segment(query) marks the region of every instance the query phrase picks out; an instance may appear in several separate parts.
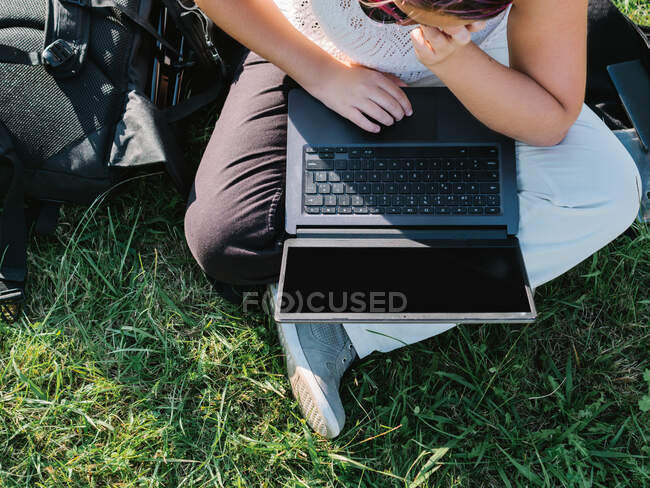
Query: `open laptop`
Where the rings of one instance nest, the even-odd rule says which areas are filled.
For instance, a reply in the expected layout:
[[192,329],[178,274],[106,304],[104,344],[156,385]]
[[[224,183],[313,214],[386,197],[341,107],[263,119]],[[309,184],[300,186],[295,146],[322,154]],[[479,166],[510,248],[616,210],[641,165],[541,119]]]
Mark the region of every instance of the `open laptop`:
[[289,93],[286,189],[286,231],[295,237],[285,241],[277,296],[274,305],[275,319],[280,322],[439,323],[532,322],[537,315],[518,240],[518,210],[514,141],[489,129],[472,116],[447,88],[405,88],[415,113],[376,134],[366,132],[334,112],[300,88]]

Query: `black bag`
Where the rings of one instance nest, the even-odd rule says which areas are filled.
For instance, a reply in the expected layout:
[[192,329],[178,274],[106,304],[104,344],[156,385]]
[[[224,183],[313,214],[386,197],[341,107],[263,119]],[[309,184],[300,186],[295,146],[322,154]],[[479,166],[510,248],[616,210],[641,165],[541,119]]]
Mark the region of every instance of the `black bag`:
[[632,124],[625,113],[615,88],[607,72],[607,66],[630,60],[640,59],[650,72],[650,28],[637,25],[621,13],[611,0],[589,0],[589,7],[588,18],[587,73],[586,102],[605,122],[613,130],[631,128]]
[[[0,230],[0,305],[5,320],[15,320],[24,296],[27,233],[34,219],[39,233],[53,232],[60,203],[90,204],[97,196],[134,173],[158,171],[162,163],[177,187],[186,196],[191,184],[192,172],[184,163],[170,124],[218,98],[227,76],[226,67],[217,48],[220,32],[194,5],[191,0],[66,0],[1,1],[0,6],[0,194],[4,199]],[[168,99],[172,78],[184,77],[183,92],[187,99],[163,110],[152,101],[156,96],[154,85],[162,83],[155,72],[165,71]],[[172,39],[168,33],[174,27],[181,33]],[[172,105],[179,99],[178,93],[171,93]],[[176,42],[180,34],[184,39],[180,45]]]

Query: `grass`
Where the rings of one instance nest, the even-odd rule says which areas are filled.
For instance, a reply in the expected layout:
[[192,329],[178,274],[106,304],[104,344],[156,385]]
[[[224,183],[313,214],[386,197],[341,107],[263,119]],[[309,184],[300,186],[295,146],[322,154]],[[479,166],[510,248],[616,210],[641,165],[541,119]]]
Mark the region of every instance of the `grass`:
[[650,2],[647,0],[612,0],[613,3],[622,11],[637,23],[646,26],[650,26]]
[[[285,376],[281,350],[271,322],[262,314],[245,314],[218,298],[189,255],[183,236],[183,204],[165,178],[156,176],[133,182],[125,195],[87,209],[65,207],[60,227],[54,237],[31,239],[31,287],[27,313],[15,324],[0,323],[0,487],[144,487],[273,486],[308,487],[341,486],[378,487],[563,486],[650,487],[650,390],[650,328],[650,232],[639,224],[567,274],[536,290],[540,319],[533,325],[467,326],[389,354],[374,354],[353,366],[341,385],[348,421],[343,435],[329,442],[311,433],[298,412]],[[209,129],[191,130],[190,146],[195,160],[207,141]]]

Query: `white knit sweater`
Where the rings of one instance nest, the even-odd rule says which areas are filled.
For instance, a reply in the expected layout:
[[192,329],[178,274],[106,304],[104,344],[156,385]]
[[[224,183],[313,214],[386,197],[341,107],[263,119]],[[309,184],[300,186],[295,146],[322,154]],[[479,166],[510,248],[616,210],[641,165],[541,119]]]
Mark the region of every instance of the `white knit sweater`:
[[[343,61],[354,62],[381,71],[395,74],[406,82],[410,83],[431,75],[431,71],[421,64],[416,57],[409,34],[417,25],[403,26],[392,24],[383,24],[369,18],[363,11],[358,0],[273,0],[294,27],[330,54]],[[484,29],[472,34],[472,41],[479,45],[499,23],[506,13],[489,20]]]

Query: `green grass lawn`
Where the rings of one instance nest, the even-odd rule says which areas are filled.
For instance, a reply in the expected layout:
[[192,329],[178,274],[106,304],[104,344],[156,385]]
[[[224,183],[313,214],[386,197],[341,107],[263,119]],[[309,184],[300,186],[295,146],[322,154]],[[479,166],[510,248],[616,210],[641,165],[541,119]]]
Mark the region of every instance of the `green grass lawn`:
[[612,0],[614,4],[640,25],[650,26],[650,2],[647,0]]
[[[271,320],[260,314],[245,314],[221,300],[210,287],[189,254],[183,236],[184,205],[165,178],[155,176],[132,183],[126,196],[85,209],[66,207],[56,236],[31,240],[30,267],[30,298],[24,317],[15,324],[0,323],[0,487],[150,487],[267,486],[314,487],[337,486],[382,487],[565,486],[650,487],[650,412],[650,349],[650,232],[639,224],[567,274],[536,290],[540,319],[533,325],[466,326],[389,354],[375,354],[354,365],[342,381],[342,395],[347,415],[346,430],[335,440],[325,440],[311,433],[299,414],[285,375],[282,353]],[[190,143],[195,161],[210,132],[205,128]]]

